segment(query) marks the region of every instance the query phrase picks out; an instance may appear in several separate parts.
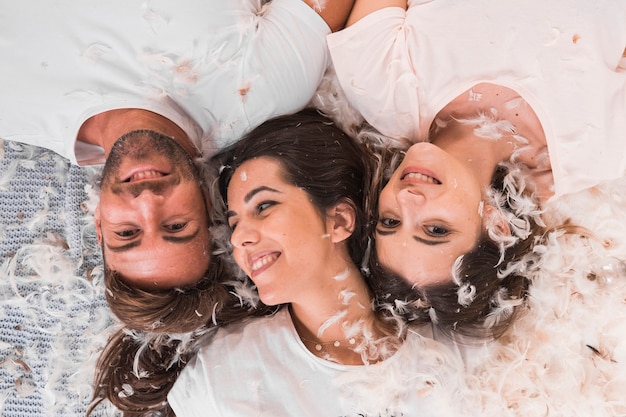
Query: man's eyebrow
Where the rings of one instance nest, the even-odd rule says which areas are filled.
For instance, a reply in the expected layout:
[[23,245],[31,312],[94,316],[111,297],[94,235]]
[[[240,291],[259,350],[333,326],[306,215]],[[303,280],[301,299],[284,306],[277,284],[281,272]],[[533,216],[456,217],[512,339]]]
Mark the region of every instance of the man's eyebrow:
[[139,246],[141,243],[141,239],[139,239],[123,245],[117,246],[111,246],[107,244],[106,245],[109,250],[113,252],[124,252]]
[[[195,239],[198,234],[199,234],[200,228],[197,228],[192,234],[184,236],[168,235],[162,236],[162,240],[178,244],[182,244],[187,243]],[[139,239],[126,244],[119,246],[114,246],[106,245],[109,250],[113,252],[122,252],[127,251],[141,245],[141,239]]]
[[198,226],[192,234],[184,236],[174,235],[165,235],[161,237],[165,241],[182,244],[183,243],[187,243],[195,239],[201,229]]
[[[267,191],[277,193],[281,193],[280,191],[275,189],[268,186],[260,186],[256,188],[255,188],[247,193],[244,197],[244,201],[245,203],[249,203],[252,198],[257,194],[263,191]],[[236,215],[236,212],[229,210],[226,215],[228,219],[229,218],[232,217]]]

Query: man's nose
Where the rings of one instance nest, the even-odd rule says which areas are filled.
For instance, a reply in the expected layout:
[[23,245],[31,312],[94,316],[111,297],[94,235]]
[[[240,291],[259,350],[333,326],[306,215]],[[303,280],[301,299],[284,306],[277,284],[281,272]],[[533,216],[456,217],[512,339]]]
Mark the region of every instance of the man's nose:
[[133,210],[136,210],[142,214],[146,217],[153,215],[157,208],[161,206],[165,202],[167,197],[165,195],[152,192],[151,190],[145,189],[135,196],[131,196],[130,205]]

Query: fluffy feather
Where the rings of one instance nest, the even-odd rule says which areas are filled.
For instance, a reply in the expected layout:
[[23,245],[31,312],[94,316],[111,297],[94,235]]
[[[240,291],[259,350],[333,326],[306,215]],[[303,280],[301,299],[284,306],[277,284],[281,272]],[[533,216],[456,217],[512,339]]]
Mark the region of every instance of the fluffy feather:
[[[626,416],[626,279],[622,262],[626,256],[626,179],[620,180],[549,203],[543,216],[548,226],[567,224],[584,228],[585,233],[551,233],[544,244],[536,248],[539,262],[524,273],[533,281],[523,313],[504,337],[477,350],[466,344],[456,345],[466,363],[442,355],[439,345],[425,338],[418,339],[413,360],[396,375],[368,367],[365,380],[362,374],[346,374],[343,384],[345,395],[358,395],[367,407],[393,403],[395,394],[409,390],[426,398],[447,398],[450,393],[458,400],[480,405],[482,416],[532,417],[537,416]],[[0,301],[0,410],[4,416],[83,416],[92,396],[93,369],[107,338],[119,326],[104,302],[101,259],[93,227],[93,211],[97,201],[97,169],[72,167],[49,151],[5,141],[0,143]],[[354,133],[363,120],[349,108],[330,71],[313,102],[337,119],[347,131]],[[251,283],[243,278],[233,283],[243,303],[254,304],[258,298]],[[118,415],[104,403],[94,411],[94,417]],[[192,349],[192,335],[169,335],[184,340],[183,347]],[[509,304],[520,301],[501,301],[501,314],[506,314]],[[142,343],[154,342],[157,335],[142,335]],[[521,210],[535,216],[523,200],[518,201]],[[226,239],[228,231],[215,229],[211,232]],[[522,235],[526,229],[521,223],[514,233]],[[412,373],[409,365],[421,366],[421,371]],[[384,141],[375,131],[365,135]]]

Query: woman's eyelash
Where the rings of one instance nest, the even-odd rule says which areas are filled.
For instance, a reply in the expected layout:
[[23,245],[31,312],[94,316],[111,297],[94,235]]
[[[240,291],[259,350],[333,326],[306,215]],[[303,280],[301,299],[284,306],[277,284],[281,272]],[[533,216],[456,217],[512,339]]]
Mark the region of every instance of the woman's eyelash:
[[400,223],[400,221],[392,218],[381,218],[378,220],[378,224],[385,228],[392,228],[397,227]]
[[257,213],[261,213],[262,212],[268,208],[278,203],[274,201],[263,201],[256,206],[257,212]]
[[442,237],[446,236],[450,234],[450,230],[447,228],[443,226],[437,225],[434,225],[430,226],[425,226],[424,228],[427,234],[432,237]]

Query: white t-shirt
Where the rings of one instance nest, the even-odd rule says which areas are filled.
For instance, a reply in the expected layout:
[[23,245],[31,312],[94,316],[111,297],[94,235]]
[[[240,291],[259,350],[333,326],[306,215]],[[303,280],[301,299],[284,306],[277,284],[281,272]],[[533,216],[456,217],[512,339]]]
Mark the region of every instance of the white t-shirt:
[[478,83],[487,82],[503,85],[517,91],[532,107],[542,124],[547,140],[557,195],[574,192],[624,175],[626,168],[626,71],[617,69],[626,45],[626,0],[411,0],[407,11],[396,7],[384,8],[365,17],[352,26],[328,37],[331,54],[338,78],[351,104],[376,128],[386,135],[412,139],[424,139],[436,114],[454,98]]
[[187,0],[180,2],[165,0],[102,0],[66,1],[32,0],[26,2],[4,2],[0,12],[0,138],[48,148],[76,163],[81,161],[104,162],[101,148],[87,145],[75,147],[77,133],[84,121],[95,114],[117,108],[140,108],[156,112],[176,122],[205,154],[212,154],[269,118],[298,111],[309,102],[324,74],[329,62],[325,36],[331,31],[323,19],[302,0],[274,0],[263,7],[263,0]]
[[168,400],[177,417],[210,416],[246,417],[257,416],[288,417],[347,417],[368,416],[373,417],[477,415],[468,406],[463,378],[462,365],[458,357],[439,343],[411,331],[403,346],[390,358],[375,365],[361,366],[347,366],[320,359],[307,350],[296,333],[287,307],[272,316],[250,320],[218,331],[200,350],[197,356],[185,367],[168,396]]

